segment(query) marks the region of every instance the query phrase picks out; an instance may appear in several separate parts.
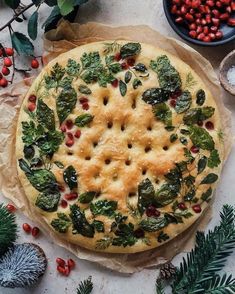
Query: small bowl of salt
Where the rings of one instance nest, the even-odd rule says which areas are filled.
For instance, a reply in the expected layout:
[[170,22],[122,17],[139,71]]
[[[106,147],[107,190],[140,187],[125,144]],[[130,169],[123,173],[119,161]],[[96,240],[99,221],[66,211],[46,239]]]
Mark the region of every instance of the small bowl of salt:
[[220,65],[220,76],[219,74],[220,81],[222,85],[230,94],[235,95],[235,50],[234,50],[228,54],[223,60]]

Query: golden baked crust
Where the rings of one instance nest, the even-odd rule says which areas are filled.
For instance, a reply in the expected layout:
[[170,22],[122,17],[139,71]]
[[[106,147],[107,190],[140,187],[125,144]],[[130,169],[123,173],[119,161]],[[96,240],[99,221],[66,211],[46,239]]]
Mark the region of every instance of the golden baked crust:
[[223,144],[221,140],[220,117],[216,104],[210,92],[197,74],[186,64],[171,54],[147,44],[108,41],[88,44],[74,49],[59,56],[45,67],[33,83],[22,104],[19,116],[16,137],[16,157],[19,163],[18,174],[26,195],[39,214],[66,240],[92,250],[116,253],[133,253],[154,248],[173,238],[185,230],[198,219],[207,205],[218,178],[223,160]]

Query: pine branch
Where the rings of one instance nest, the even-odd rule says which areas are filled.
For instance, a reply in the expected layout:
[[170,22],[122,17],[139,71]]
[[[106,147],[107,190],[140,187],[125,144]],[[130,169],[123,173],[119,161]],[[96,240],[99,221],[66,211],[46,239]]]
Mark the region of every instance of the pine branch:
[[234,210],[231,206],[225,205],[220,215],[221,219],[220,225],[216,226],[214,230],[209,232],[205,237],[205,233],[197,233],[195,249],[188,254],[186,259],[184,258],[176,274],[176,277],[171,288],[173,293],[185,293],[189,294],[196,293],[200,293],[202,283],[211,280],[216,272],[222,269],[228,256],[232,253],[232,250],[235,246],[235,239],[234,216]]
[[156,282],[155,286],[156,292],[156,294],[165,294],[164,289],[164,287],[161,279],[157,279]]
[[92,277],[90,276],[89,275],[88,279],[85,280],[81,282],[80,283],[77,289],[77,294],[90,294],[92,292],[93,288],[93,282],[91,281]]
[[201,294],[218,294],[231,293],[235,293],[235,279],[232,278],[232,275],[228,276],[225,274],[221,277],[219,275],[215,275],[213,278],[213,279],[206,283],[204,283],[203,288]]

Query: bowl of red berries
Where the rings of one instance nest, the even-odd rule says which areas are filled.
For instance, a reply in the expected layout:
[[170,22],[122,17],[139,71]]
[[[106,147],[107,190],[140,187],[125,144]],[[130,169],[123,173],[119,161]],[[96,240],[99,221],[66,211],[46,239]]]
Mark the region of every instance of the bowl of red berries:
[[218,46],[229,42],[235,39],[235,0],[163,0],[165,14],[169,23],[177,34],[187,41],[198,45],[207,46]]

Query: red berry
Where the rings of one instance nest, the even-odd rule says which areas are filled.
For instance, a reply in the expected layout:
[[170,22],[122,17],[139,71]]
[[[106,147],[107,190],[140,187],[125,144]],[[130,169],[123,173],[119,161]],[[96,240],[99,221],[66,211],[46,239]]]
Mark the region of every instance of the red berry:
[[170,104],[174,109],[176,105],[176,100],[175,99],[171,99],[170,102]]
[[186,205],[184,205],[186,204],[182,202],[178,204],[178,208],[182,210],[183,210],[187,209]]
[[29,96],[28,101],[35,103],[37,99],[37,97],[36,96],[32,94],[32,95]]
[[4,64],[6,67],[10,67],[12,65],[12,61],[9,57],[5,57],[4,60]]
[[118,87],[118,83],[119,83],[118,79],[114,79],[116,80],[113,80],[111,84],[114,88]]
[[61,200],[61,204],[60,204],[62,208],[66,208],[68,205],[67,201],[63,199]]
[[194,211],[194,212],[198,213],[202,212],[200,211],[202,210],[200,205],[198,204],[197,204],[192,207]]
[[59,258],[56,258],[56,262],[59,266],[64,267],[65,265],[65,260],[61,258],[57,257]]
[[190,148],[191,152],[196,153],[200,152],[199,151],[199,148],[195,146],[193,146]]
[[88,98],[84,97],[81,97],[79,100],[81,104],[86,103],[88,103],[89,99],[88,101]]
[[31,62],[31,67],[35,69],[39,67],[39,63],[37,59],[33,59]]
[[133,58],[128,58],[127,60],[127,64],[130,66],[134,66],[135,62],[135,59]]
[[13,212],[12,213],[16,211],[16,209],[14,205],[9,203],[10,204],[7,204],[6,208],[9,212]]
[[209,130],[213,130],[214,129],[214,125],[211,121],[207,121],[209,122],[206,122],[205,127]]
[[31,113],[32,112],[36,109],[36,104],[32,102],[29,102],[28,105],[28,109]]
[[67,264],[69,268],[70,269],[74,269],[75,265],[75,261],[72,259],[68,259]]
[[68,130],[72,129],[73,125],[74,125],[72,120],[67,120],[65,124],[66,124],[67,129],[70,129]]
[[7,87],[8,83],[8,82],[5,78],[1,78],[0,81],[0,86],[4,88]]
[[84,110],[88,110],[89,108],[89,104],[88,103],[84,103],[83,102],[82,107]]
[[65,266],[65,276],[69,276],[70,272],[70,268],[67,266]]
[[39,234],[40,231],[38,227],[33,227],[32,232],[32,236],[35,237]]
[[120,52],[118,53],[116,53],[115,57],[114,57],[116,61],[120,61],[121,60],[121,56]]
[[13,56],[14,54],[14,50],[11,48],[5,48],[5,51],[8,56]]
[[157,210],[155,206],[151,205],[146,209],[146,215],[149,217],[159,217],[160,215],[160,211]]
[[30,233],[31,231],[31,227],[28,223],[24,223],[22,226],[23,230],[27,233]]
[[78,198],[78,194],[76,192],[72,192],[67,194],[66,195],[65,193],[64,198],[69,201],[74,200]]
[[10,71],[8,67],[4,66],[3,66],[2,70],[2,74],[5,76],[9,75]]
[[60,274],[65,275],[65,271],[66,272],[64,267],[63,267],[59,265],[57,266],[57,270]]
[[76,138],[80,138],[81,134],[81,131],[78,129],[75,133],[74,135]]

